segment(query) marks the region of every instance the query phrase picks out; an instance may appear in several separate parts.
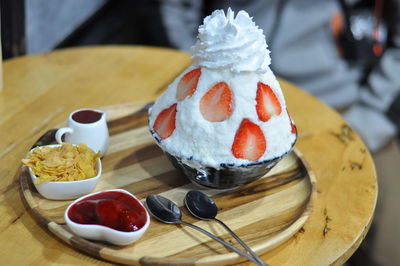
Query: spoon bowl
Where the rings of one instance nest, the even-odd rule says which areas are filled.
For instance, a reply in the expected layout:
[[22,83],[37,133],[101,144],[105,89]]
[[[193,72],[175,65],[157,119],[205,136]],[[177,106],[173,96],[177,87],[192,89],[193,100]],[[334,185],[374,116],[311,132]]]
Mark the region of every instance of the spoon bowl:
[[192,215],[199,219],[210,220],[214,219],[216,217],[218,210],[218,208],[213,199],[209,197],[205,194],[199,191],[193,190],[189,192],[188,192],[185,197],[185,201],[184,201],[187,208]]
[[164,223],[171,224],[179,224],[181,221],[182,214],[178,206],[174,203],[168,199],[164,197],[156,195],[150,195],[146,198],[146,202],[145,204],[150,214],[156,219]]

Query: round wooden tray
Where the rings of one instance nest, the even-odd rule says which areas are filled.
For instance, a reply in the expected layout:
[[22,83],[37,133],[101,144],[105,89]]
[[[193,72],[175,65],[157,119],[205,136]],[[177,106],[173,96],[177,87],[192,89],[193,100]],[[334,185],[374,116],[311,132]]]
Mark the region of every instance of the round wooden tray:
[[[147,105],[139,103],[128,104],[105,107],[110,134],[110,148],[102,160],[103,172],[95,191],[116,188],[124,188],[143,200],[148,194],[160,194],[172,200],[180,206],[183,212],[183,220],[193,223],[218,235],[230,243],[240,247],[230,235],[219,225],[211,221],[200,221],[192,217],[183,206],[183,199],[187,191],[194,189],[201,190],[214,198],[220,210],[217,217],[230,226],[256,253],[261,254],[277,246],[302,230],[303,225],[311,214],[316,195],[315,178],[299,151],[295,150],[288,155],[264,177],[252,183],[230,191],[223,191],[200,188],[192,183],[174,168],[154,142],[147,128]],[[31,181],[26,167],[22,165],[20,173],[20,183],[23,195],[32,211],[41,223],[57,236],[71,246],[97,257],[115,262],[127,264],[180,264],[184,263],[208,265],[227,264],[246,260],[236,254],[231,252],[218,243],[197,232],[188,227],[164,224],[152,219],[149,229],[139,241],[133,244],[121,247],[102,242],[89,241],[74,234],[67,228],[63,217],[65,209],[73,201],[54,201],[43,198],[36,190]],[[54,138],[54,129],[42,138],[36,145],[50,144]]]

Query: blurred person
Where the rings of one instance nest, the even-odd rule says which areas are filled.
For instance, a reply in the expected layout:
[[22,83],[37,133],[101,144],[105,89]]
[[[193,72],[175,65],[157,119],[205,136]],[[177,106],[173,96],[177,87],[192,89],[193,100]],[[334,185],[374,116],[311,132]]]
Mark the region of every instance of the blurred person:
[[400,180],[396,177],[400,170],[400,154],[397,136],[400,125],[400,0],[351,1],[339,0],[314,1],[310,0],[235,0],[231,1],[165,0],[160,2],[161,20],[170,43],[176,48],[187,50],[195,43],[198,27],[205,16],[215,9],[225,9],[230,7],[236,12],[242,9],[247,11],[254,19],[255,23],[263,29],[271,52],[272,62],[271,67],[275,74],[293,83],[314,95],[327,104],[341,112],[345,119],[361,136],[372,153],[377,167],[380,196],[377,209],[373,247],[373,257],[380,265],[400,265],[400,255],[397,251],[397,245],[400,234],[400,211],[397,207],[398,196],[397,190],[400,186]]

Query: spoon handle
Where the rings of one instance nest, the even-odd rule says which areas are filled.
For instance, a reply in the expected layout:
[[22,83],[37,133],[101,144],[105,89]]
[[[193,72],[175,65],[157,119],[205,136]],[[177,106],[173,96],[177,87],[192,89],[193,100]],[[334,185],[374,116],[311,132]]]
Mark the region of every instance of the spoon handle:
[[261,266],[268,266],[265,262],[264,263],[260,257],[244,242],[223,222],[220,220],[216,218],[214,218],[214,220],[221,224],[241,245],[253,256],[256,261],[257,264]]
[[218,242],[223,245],[227,248],[248,259],[253,262],[258,264],[258,262],[251,256],[245,253],[237,248],[226,242],[220,238],[201,228],[195,225],[182,221],[181,221],[178,223],[186,225],[201,232]]

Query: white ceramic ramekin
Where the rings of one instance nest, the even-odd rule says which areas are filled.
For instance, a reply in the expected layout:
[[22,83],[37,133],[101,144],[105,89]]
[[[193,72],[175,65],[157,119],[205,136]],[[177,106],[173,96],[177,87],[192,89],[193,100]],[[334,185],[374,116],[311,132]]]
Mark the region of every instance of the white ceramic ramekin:
[[[97,158],[97,170],[98,174],[94,177],[83,180],[75,181],[54,181],[44,182],[40,184],[36,184],[34,183],[37,178],[33,173],[31,168],[29,166],[29,172],[33,183],[40,194],[44,197],[48,199],[55,200],[62,200],[75,199],[89,193],[93,191],[101,175],[102,171],[102,167],[100,158]],[[55,144],[53,145],[40,146],[36,148],[49,147],[57,147],[62,145],[60,144]]]
[[[68,227],[76,234],[84,238],[93,240],[106,241],[113,244],[118,245],[127,245],[139,240],[148,228],[150,224],[150,218],[149,214],[147,210],[139,200],[132,194],[125,190],[121,189],[112,189],[93,193],[89,194],[78,199],[69,205],[64,214],[64,218]],[[125,193],[129,195],[139,202],[140,205],[144,208],[146,216],[146,222],[144,226],[138,230],[133,232],[125,232],[116,230],[102,225],[86,224],[81,224],[74,222],[69,218],[68,213],[70,208],[76,203],[84,199],[100,193],[107,192],[109,191],[115,191]]]

